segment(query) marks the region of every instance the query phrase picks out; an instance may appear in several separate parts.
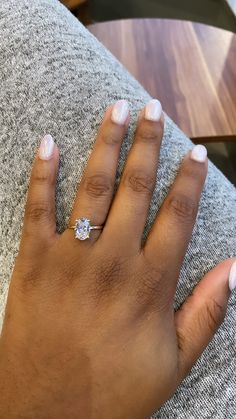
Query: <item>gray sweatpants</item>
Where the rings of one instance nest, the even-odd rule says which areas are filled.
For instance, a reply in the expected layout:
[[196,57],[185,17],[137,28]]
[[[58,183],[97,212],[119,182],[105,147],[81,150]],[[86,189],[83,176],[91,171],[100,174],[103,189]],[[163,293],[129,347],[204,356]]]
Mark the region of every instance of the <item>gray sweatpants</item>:
[[[107,105],[121,98],[127,99],[132,110],[131,126],[122,148],[117,178],[118,182],[131,143],[137,114],[150,98],[143,89],[96,39],[56,0],[0,0],[0,188],[1,210],[0,226],[1,230],[0,257],[0,319],[3,315],[9,281],[19,245],[25,202],[32,162],[41,138],[46,133],[51,133],[60,149],[60,167],[57,188],[57,228],[62,232],[67,225],[77,186],[91,150],[104,111]],[[175,394],[153,417],[157,418],[170,418],[197,419],[202,418],[227,419],[236,418],[236,292],[230,295],[226,318],[220,329]],[[175,305],[176,310],[205,273],[223,259],[236,255],[236,190],[214,166],[210,164],[208,177],[202,197],[197,221],[180,276],[176,294]],[[174,179],[182,158],[193,145],[167,116],[156,186],[144,235],[148,232],[156,214]]]

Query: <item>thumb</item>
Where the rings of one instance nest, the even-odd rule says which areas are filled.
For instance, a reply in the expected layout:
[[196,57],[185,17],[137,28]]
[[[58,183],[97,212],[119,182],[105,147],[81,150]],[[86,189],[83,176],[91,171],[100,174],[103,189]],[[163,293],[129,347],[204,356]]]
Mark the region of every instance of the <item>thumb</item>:
[[222,262],[204,276],[202,280],[197,285],[180,308],[175,314],[175,323],[179,352],[179,383],[187,376],[192,367],[211,340],[224,319],[227,309],[228,300],[235,280],[236,272],[236,258],[228,259]]

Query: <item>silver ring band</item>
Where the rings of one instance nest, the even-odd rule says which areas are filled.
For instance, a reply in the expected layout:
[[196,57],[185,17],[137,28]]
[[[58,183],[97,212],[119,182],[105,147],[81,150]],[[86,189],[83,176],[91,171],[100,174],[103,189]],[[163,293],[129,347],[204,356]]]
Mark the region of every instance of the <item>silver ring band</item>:
[[[103,229],[103,225],[98,226],[94,225],[95,226],[90,225],[90,230],[99,230]],[[71,229],[75,229],[76,228],[76,224],[75,226],[70,226],[67,228]]]

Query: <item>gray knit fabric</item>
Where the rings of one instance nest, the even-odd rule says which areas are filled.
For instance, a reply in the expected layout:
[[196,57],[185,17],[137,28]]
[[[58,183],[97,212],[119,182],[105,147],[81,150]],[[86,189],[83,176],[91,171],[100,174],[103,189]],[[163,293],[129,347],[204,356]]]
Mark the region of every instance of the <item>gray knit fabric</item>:
[[[51,133],[60,149],[60,168],[57,189],[57,219],[58,231],[62,232],[67,225],[77,186],[86,163],[106,106],[121,98],[128,100],[132,110],[132,123],[122,148],[117,180],[118,180],[131,143],[137,113],[150,98],[143,89],[99,42],[56,0],[1,0],[0,5],[0,160],[1,237],[0,252],[0,318],[3,314],[10,276],[18,250],[28,183],[33,159],[41,138],[46,133]],[[226,318],[220,329],[175,394],[152,418],[202,419],[236,418],[235,388],[236,384],[236,293],[231,293]],[[225,258],[235,256],[236,252],[236,190],[211,163],[202,198],[197,223],[184,263],[176,294],[175,308],[177,309],[196,284],[208,270]],[[164,139],[161,154],[156,187],[145,232],[146,234],[174,178],[182,158],[193,145],[170,119],[166,116]]]

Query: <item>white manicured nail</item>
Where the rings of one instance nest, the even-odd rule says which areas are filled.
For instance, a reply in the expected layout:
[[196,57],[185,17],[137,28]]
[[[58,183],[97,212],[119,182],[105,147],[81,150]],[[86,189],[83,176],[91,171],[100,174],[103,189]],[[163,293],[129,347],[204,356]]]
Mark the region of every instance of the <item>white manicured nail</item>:
[[229,280],[229,287],[231,291],[236,287],[236,261],[235,261],[232,266],[230,271]]
[[54,148],[54,141],[51,135],[50,134],[46,134],[48,135],[45,135],[41,142],[39,149],[39,157],[43,160],[48,160],[52,157]]
[[152,121],[159,121],[161,117],[162,111],[162,106],[159,100],[155,99],[153,99],[146,105],[145,110],[145,119]]
[[194,146],[194,148],[192,150],[190,155],[191,159],[196,160],[194,161],[200,162],[202,163],[206,161],[207,155],[207,150],[205,146],[199,144],[199,145]]
[[126,121],[127,118],[129,114],[129,109],[128,102],[125,100],[118,100],[113,107],[111,118],[113,122],[119,125],[123,125]]

